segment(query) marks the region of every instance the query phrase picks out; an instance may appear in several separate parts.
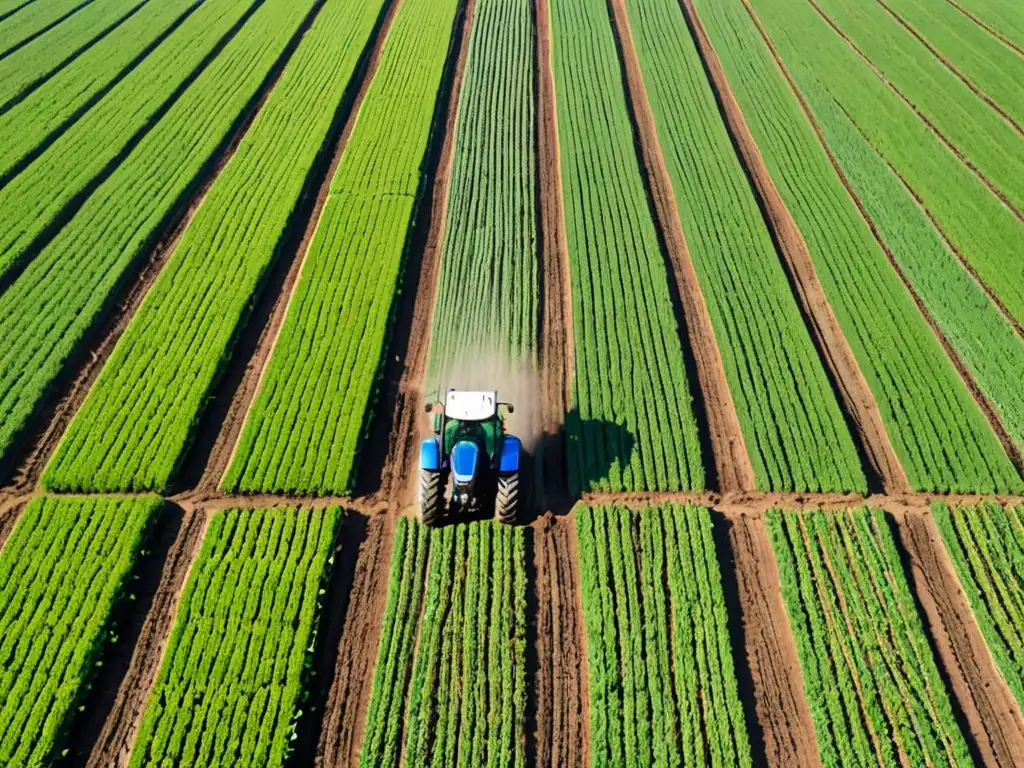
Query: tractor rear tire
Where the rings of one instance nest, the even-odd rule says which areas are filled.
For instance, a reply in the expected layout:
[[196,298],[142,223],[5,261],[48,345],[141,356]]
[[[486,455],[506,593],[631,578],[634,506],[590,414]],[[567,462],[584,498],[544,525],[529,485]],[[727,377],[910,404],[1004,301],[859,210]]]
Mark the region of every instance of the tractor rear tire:
[[443,473],[439,471],[421,470],[419,490],[420,520],[424,525],[431,526],[439,524],[443,515],[444,505],[444,480]]
[[519,501],[519,472],[515,472],[499,476],[497,482],[497,490],[495,502],[495,516],[498,521],[504,524],[515,524],[517,520]]

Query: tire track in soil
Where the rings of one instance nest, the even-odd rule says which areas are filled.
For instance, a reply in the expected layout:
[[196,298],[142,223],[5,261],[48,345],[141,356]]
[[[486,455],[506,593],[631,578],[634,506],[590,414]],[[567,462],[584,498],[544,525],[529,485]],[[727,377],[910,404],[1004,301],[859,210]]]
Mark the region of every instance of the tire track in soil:
[[957,720],[968,741],[974,759],[981,764],[1007,766],[1019,765],[1019,756],[1024,753],[1024,719],[1016,702],[997,669],[984,641],[931,516],[925,509],[907,509],[891,515],[909,581],[941,675],[949,691]]
[[805,241],[776,187],[729,84],[723,68],[703,27],[692,0],[681,0],[685,19],[696,44],[729,135],[750,183],[803,314],[805,321],[840,403],[868,475],[869,486],[879,484],[888,493],[899,493],[909,491],[909,482],[886,433],[877,404],[821,286]]
[[532,710],[536,720],[534,764],[539,768],[549,766],[584,766],[589,761],[589,706],[586,651],[573,517],[547,514],[533,527],[533,546],[534,588],[536,595],[536,669],[530,681],[532,692]]
[[[173,254],[184,233],[222,171],[234,156],[240,143],[276,86],[284,69],[305,33],[312,24],[325,0],[320,0],[311,9],[225,137],[201,168],[191,185],[186,188],[150,242],[141,248],[139,262],[144,262],[140,270],[129,267],[121,283],[128,286],[115,291],[107,303],[108,310],[100,312],[96,327],[87,333],[78,353],[72,356],[65,365],[65,373],[58,377],[52,388],[55,394],[44,399],[39,416],[33,419],[23,442],[27,446],[20,459],[14,459],[10,481],[4,487],[4,491],[27,494],[37,487],[42,473],[65,430],[77,413],[99,373],[148,292]],[[0,482],[8,472],[0,461]]]
[[[184,469],[176,487],[208,492],[216,490],[234,455],[250,407],[259,389],[294,293],[299,283],[309,247],[329,192],[330,183],[339,164],[363,99],[375,72],[387,33],[401,0],[385,0],[372,30],[344,92],[324,142],[314,162],[303,191],[282,236],[275,259],[263,286],[258,289],[253,308],[241,331],[222,378],[217,385],[192,447],[186,455]],[[317,10],[327,1],[320,0]]]
[[966,9],[954,0],[946,0],[950,5],[967,18],[1021,56],[1024,57],[1024,50],[997,30],[992,27],[977,16]]
[[325,619],[327,640],[327,662],[319,673],[328,689],[315,730],[315,755],[305,755],[300,747],[296,762],[318,766],[355,765],[358,761],[385,606],[394,527],[394,516],[381,514],[367,518],[360,515],[361,524],[346,531],[342,548],[337,601]]
[[424,159],[413,215],[413,223],[406,240],[400,287],[391,310],[390,337],[381,366],[380,401],[367,410],[360,464],[356,471],[356,493],[387,502],[399,511],[408,510],[415,502],[419,443],[426,435],[427,426],[423,414],[423,381],[425,376],[443,241],[456,124],[475,0],[463,0],[457,15],[435,108],[428,147]]
[[820,763],[813,723],[804,694],[802,674],[794,639],[782,597],[777,567],[767,532],[760,514],[720,510],[713,513],[718,558],[722,571],[739,692],[746,717],[755,763],[784,768],[791,766],[819,767]]
[[673,300],[691,382],[695,376],[699,391],[694,393],[694,406],[701,429],[705,467],[711,461],[714,467],[713,485],[726,492],[752,490],[757,486],[754,471],[747,451],[704,296],[689,252],[669,174],[661,147],[634,43],[624,0],[608,0],[627,94],[638,153],[642,161],[644,181],[655,216],[655,223],[673,290]]
[[162,661],[184,588],[206,532],[210,516],[202,510],[166,505],[162,513],[163,520],[148,562],[141,569],[136,595],[138,599],[120,627],[124,635],[110,658],[106,661],[90,695],[87,716],[74,729],[69,739],[68,763],[93,768],[127,765],[152,690]]

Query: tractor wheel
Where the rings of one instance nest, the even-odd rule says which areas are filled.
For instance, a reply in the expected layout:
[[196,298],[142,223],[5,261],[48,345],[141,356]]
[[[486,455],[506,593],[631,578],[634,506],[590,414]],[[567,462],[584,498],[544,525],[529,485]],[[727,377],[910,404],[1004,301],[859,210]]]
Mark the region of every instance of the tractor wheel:
[[423,524],[430,526],[440,524],[444,506],[444,482],[443,473],[438,471],[420,470],[419,500],[420,510],[420,519]]
[[519,475],[517,471],[509,474],[498,476],[495,505],[495,517],[500,523],[511,524],[516,523],[519,503]]

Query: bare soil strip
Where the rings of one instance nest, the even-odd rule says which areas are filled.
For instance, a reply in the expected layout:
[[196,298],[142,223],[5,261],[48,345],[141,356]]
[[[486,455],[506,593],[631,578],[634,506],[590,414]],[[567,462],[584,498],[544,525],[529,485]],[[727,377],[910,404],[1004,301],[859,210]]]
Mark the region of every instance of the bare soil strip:
[[534,589],[537,596],[536,632],[536,668],[531,687],[536,723],[535,743],[536,747],[535,763],[537,767],[584,766],[589,760],[589,702],[587,690],[587,669],[582,610],[572,518],[547,515],[538,522],[533,534]]
[[732,91],[722,67],[691,0],[682,0],[687,21],[698,47],[727,128],[753,186],[791,282],[795,289],[818,350],[824,361],[854,429],[854,436],[886,492],[899,493],[909,489],[909,484],[883,425],[878,406],[824,293],[802,235],[776,188]]
[[813,724],[803,691],[803,680],[795,644],[782,598],[777,568],[765,525],[759,516],[740,511],[715,527],[726,529],[726,542],[719,555],[730,618],[734,654],[742,654],[737,660],[737,675],[754,753],[767,766],[820,766]]
[[964,8],[954,0],[945,0],[952,6],[962,14],[1008,47],[1015,51],[1019,55],[1024,57],[1024,50],[1019,46],[971,12]]
[[[264,81],[239,116],[234,127],[201,170],[192,185],[173,208],[151,243],[142,250],[149,251],[139,271],[127,270],[123,289],[109,298],[107,315],[87,337],[96,340],[91,344],[85,343],[77,356],[68,361],[65,375],[58,378],[53,388],[54,394],[44,402],[40,415],[34,420],[39,426],[24,438],[25,451],[3,490],[18,493],[28,493],[37,486],[43,470],[67,427],[79,409],[93,383],[148,292],[171,257],[185,231],[223,169],[233,157],[240,143],[275,87],[286,65],[305,32],[313,22],[323,4],[322,0],[313,7],[268,73]],[[0,465],[0,480],[5,473]]]
[[[328,197],[330,185],[342,157],[363,100],[376,71],[382,49],[400,0],[391,0],[383,5],[377,23],[354,71],[337,113],[336,121],[314,166],[314,176],[319,175],[322,163],[330,152],[330,161],[323,174],[304,227],[297,225],[282,248],[285,257],[279,261],[263,299],[257,306],[242,336],[237,362],[225,379],[224,397],[231,397],[225,411],[219,409],[208,434],[213,437],[212,426],[220,423],[208,452],[201,447],[198,454],[206,459],[195,488],[206,491],[217,488],[233,459],[249,409],[260,389],[295,291],[301,280],[309,248]],[[343,126],[337,141],[332,143],[331,137],[340,121]],[[298,207],[304,208],[308,201],[304,198]]]
[[[339,586],[335,597],[324,606],[326,630],[334,661],[333,666],[325,670],[321,684],[329,687],[322,713],[315,713],[312,719],[319,719],[319,738],[312,761],[317,767],[355,765],[358,760],[386,598],[394,519],[385,514],[363,519],[362,530],[356,535],[346,534],[340,553],[342,577],[346,583]],[[311,760],[299,752],[300,763],[308,764]],[[344,560],[351,560],[351,566],[343,566]]]
[[900,15],[883,0],[877,0],[880,6],[910,34],[929,50],[945,67],[994,110],[1020,134],[1024,136],[1024,129],[996,102],[980,87],[958,69],[956,65]]
[[401,289],[392,308],[391,337],[382,366],[381,401],[369,414],[357,480],[361,493],[390,501],[400,509],[412,507],[416,495],[416,471],[419,442],[425,436],[426,422],[423,412],[423,380],[425,375],[443,241],[454,136],[474,5],[474,0],[464,0],[455,28],[435,109],[434,119],[413,215],[414,223],[407,238]]
[[976,760],[986,765],[1010,766],[1019,764],[1019,757],[1024,751],[1024,719],[1016,702],[995,666],[978,628],[933,521],[927,511],[919,509],[894,514],[898,537],[907,556],[905,564],[942,675],[952,696],[956,713]]
[[101,678],[94,685],[88,716],[73,733],[69,742],[73,761],[95,767],[127,766],[149,697],[156,680],[187,578],[200,548],[210,517],[202,510],[176,508],[175,512],[165,509],[164,516],[175,519],[163,522],[165,528],[150,559],[151,577],[143,573],[138,589],[142,591],[155,582],[154,592],[135,595],[137,603],[127,623],[119,629],[125,635],[114,656],[104,665]]
[[[877,228],[828,144],[819,123],[749,3],[743,1],[760,33],[816,135],[821,146],[827,155],[838,177],[896,273],[911,296],[921,314],[955,366],[962,380],[985,415],[1011,461],[1020,473],[1024,475],[1024,458],[998,417],[993,406],[977,385],[963,360],[950,343],[929,311]],[[962,254],[954,247],[919,197],[900,173],[880,154],[878,154],[917,202],[945,243],[1020,335],[1024,336],[1024,331],[966,261]],[[861,132],[851,116],[846,114],[852,125]],[[863,139],[870,144],[868,137],[860,133]]]
[[0,554],[2,554],[4,546],[15,526],[26,503],[20,499],[13,499],[9,501],[5,500],[0,500]]
[[1024,213],[1013,204],[1000,189],[983,174],[938,128],[935,124],[908,99],[860,49],[828,15],[815,0],[807,0],[819,15],[870,68],[875,75],[895,94],[900,98],[929,129],[944,146],[950,151],[1020,220],[1024,223]]
[[684,343],[692,352],[702,403],[703,418],[709,435],[711,459],[715,469],[714,485],[723,491],[744,491],[756,488],[755,475],[745,444],[704,297],[691,259],[651,108],[647,97],[624,0],[610,0],[616,35],[625,74],[626,87],[631,105],[631,113],[645,170],[645,180],[655,208],[657,226],[667,254],[666,265],[673,278],[681,307]]
[[534,0],[533,8],[536,42],[535,84],[537,97],[537,159],[538,167],[537,206],[540,216],[539,258],[541,263],[541,312],[539,320],[539,356],[542,384],[542,422],[544,437],[542,445],[542,508],[566,508],[565,463],[564,418],[572,399],[571,390],[575,373],[575,351],[571,281],[562,196],[561,160],[558,135],[556,99],[552,62],[549,0]]

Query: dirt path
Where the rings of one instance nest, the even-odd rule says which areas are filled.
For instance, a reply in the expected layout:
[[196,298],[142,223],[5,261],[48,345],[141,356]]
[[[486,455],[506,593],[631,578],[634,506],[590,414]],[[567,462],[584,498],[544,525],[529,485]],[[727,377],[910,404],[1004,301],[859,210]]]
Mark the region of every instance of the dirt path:
[[[73,756],[75,742],[92,746],[88,753],[79,754],[76,760],[95,768],[127,765],[149,696],[154,686],[188,575],[197,556],[208,524],[208,515],[202,510],[179,510],[181,516],[171,543],[157,544],[156,552],[166,556],[153,558],[156,586],[153,595],[137,595],[142,600],[131,617],[131,622],[121,630],[134,638],[134,643],[123,643],[118,653],[104,665],[102,678],[94,685],[89,714],[70,740]],[[144,583],[149,580],[143,575],[140,581]]]
[[589,724],[586,653],[581,600],[572,517],[548,516],[539,521],[533,532],[535,580],[534,587],[537,595],[536,674],[532,684],[536,722],[536,766],[584,766],[589,760]]
[[733,633],[734,653],[744,653],[745,669],[738,665],[737,674],[754,752],[769,766],[820,766],[814,728],[804,695],[802,675],[795,644],[783,603],[777,568],[768,535],[760,516],[742,512],[736,514],[726,514],[727,552],[719,554],[727,600],[734,596],[738,609],[738,626]]
[[641,72],[624,0],[610,0],[617,42],[619,47],[634,127],[637,132],[645,179],[656,214],[656,224],[667,255],[667,264],[681,307],[680,329],[685,347],[692,352],[700,398],[696,398],[699,419],[706,424],[712,461],[714,465],[714,485],[723,491],[741,491],[755,489],[756,481],[727,381],[721,356],[703,294],[690,255]]
[[986,765],[1012,766],[1019,763],[1024,750],[1024,719],[1016,702],[995,666],[954,572],[931,516],[923,509],[895,515],[899,539],[909,558],[907,566],[912,587],[920,603],[926,630],[930,634],[940,671],[953,698],[958,718],[976,758]]
[[394,520],[391,516],[377,515],[366,520],[360,541],[354,541],[348,536],[342,546],[342,558],[346,557],[345,547],[355,546],[353,573],[342,575],[348,583],[341,586],[337,599],[329,608],[338,612],[327,617],[328,625],[335,619],[341,624],[339,640],[335,648],[333,669],[329,670],[330,685],[322,717],[315,757],[315,766],[356,765],[360,748],[386,598]]
[[692,0],[682,0],[687,20],[703,61],[727,128],[753,186],[782,258],[782,262],[794,287],[813,338],[853,427],[854,435],[884,490],[890,493],[907,491],[909,484],[884,428],[878,406],[847,342],[821,285],[803,237],[776,188],[729,84],[716,53],[703,27]]
[[466,60],[474,0],[464,0],[448,56],[435,110],[430,140],[425,159],[414,214],[415,221],[407,239],[401,291],[398,295],[386,358],[383,363],[382,400],[372,416],[356,483],[365,494],[388,500],[400,509],[410,507],[416,499],[416,467],[420,440],[424,437],[427,424],[423,412],[423,382],[425,375],[444,234],[448,191],[461,86]]

